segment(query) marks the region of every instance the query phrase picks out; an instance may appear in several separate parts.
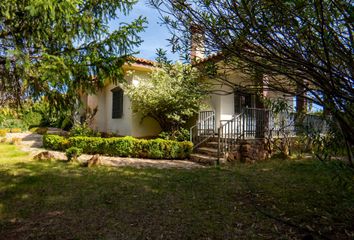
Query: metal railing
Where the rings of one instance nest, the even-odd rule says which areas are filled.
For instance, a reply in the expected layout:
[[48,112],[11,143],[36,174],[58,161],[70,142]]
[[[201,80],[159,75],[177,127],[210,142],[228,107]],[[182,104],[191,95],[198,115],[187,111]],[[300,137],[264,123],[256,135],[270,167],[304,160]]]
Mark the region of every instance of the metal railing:
[[220,121],[220,126],[216,132],[215,115],[212,111],[201,112],[197,124],[190,129],[191,139],[190,139],[194,144],[194,149],[217,134],[218,140],[218,154],[219,158],[224,154],[235,149],[241,139],[258,139],[278,137],[280,138],[285,136],[290,137],[296,136],[302,133],[325,133],[328,131],[329,127],[325,119],[315,115],[304,114],[304,115],[286,112],[274,113],[268,109],[252,108],[245,108],[242,113],[235,115],[234,114],[230,120],[224,120]]
[[216,128],[215,119],[215,113],[212,111],[202,111],[204,112],[200,112],[198,119],[197,124],[190,128],[190,141],[194,143],[194,149],[212,137],[214,137]]
[[218,129],[218,161],[220,157],[220,156],[225,153],[234,149],[237,144],[237,140],[243,137],[244,131],[243,132],[244,113],[240,113],[242,114],[232,116],[232,119],[228,120],[221,124],[221,125]]
[[270,115],[270,111],[268,109],[246,108],[240,114],[232,116],[232,119],[225,121],[221,121],[221,125],[218,130],[218,153],[219,159],[224,153],[228,152],[233,151],[239,143],[239,140],[244,139],[251,139],[264,138],[267,130],[268,132],[268,127]]

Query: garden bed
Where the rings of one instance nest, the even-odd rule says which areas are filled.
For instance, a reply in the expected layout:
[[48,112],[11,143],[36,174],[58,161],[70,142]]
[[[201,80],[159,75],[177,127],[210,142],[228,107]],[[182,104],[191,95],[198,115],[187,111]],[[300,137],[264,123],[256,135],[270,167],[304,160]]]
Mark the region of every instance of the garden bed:
[[189,157],[192,151],[193,145],[192,143],[187,141],[181,142],[169,140],[157,139],[146,140],[144,139],[138,139],[131,137],[104,138],[96,137],[71,137],[67,138],[62,136],[54,135],[45,135],[43,138],[43,145],[46,149],[64,151],[69,148],[74,147],[81,149],[83,153],[90,154],[96,154],[112,156],[157,159],[185,159]]

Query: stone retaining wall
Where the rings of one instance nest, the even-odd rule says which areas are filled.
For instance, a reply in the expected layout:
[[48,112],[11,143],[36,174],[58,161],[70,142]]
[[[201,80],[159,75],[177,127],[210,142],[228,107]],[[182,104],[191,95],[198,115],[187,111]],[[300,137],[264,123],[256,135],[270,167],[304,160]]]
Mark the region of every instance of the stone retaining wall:
[[226,158],[227,156],[228,161],[237,161],[251,163],[256,161],[260,161],[268,159],[270,157],[268,152],[266,149],[266,144],[264,139],[251,139],[249,140],[244,140],[240,141],[240,144],[235,148],[233,152],[229,153],[228,152]]

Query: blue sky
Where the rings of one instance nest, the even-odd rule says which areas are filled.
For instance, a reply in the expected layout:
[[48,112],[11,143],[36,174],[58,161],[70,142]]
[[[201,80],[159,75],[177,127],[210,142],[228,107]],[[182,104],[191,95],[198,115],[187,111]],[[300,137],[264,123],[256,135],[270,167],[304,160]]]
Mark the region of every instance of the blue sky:
[[147,27],[144,32],[139,35],[142,37],[143,42],[137,50],[141,52],[136,56],[152,60],[154,60],[156,56],[156,48],[162,48],[168,51],[168,57],[173,60],[178,60],[178,54],[172,54],[171,49],[167,40],[170,36],[170,34],[165,26],[161,26],[158,12],[154,9],[147,5],[146,0],[141,0],[135,5],[134,5],[133,9],[128,16],[124,16],[117,20],[111,22],[110,25],[111,29],[116,29],[120,22],[129,22],[141,15],[147,17],[148,22]]

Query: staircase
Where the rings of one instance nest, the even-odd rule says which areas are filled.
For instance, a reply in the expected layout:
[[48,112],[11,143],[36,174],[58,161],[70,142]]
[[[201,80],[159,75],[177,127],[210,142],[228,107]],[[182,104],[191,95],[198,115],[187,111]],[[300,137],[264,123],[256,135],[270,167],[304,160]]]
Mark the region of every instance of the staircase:
[[226,159],[222,156],[220,156],[224,154],[219,154],[219,157],[218,154],[219,150],[218,149],[218,138],[219,137],[215,136],[210,138],[206,141],[194,149],[194,153],[190,155],[190,160],[197,163],[205,165],[211,165],[222,164],[226,163]]
[[[222,164],[226,163],[227,159],[225,157],[226,153],[234,151],[238,145],[239,139],[244,136],[244,132],[242,128],[243,124],[245,121],[245,116],[243,113],[238,115],[234,115],[231,120],[222,122],[219,128],[215,131],[216,127],[215,122],[215,115],[210,115],[203,119],[199,119],[196,125],[191,128],[191,140],[194,144],[194,153],[190,155],[190,160],[202,164],[209,165]],[[211,120],[214,122],[210,128],[210,124],[204,124]],[[206,130],[205,126],[209,126]]]

